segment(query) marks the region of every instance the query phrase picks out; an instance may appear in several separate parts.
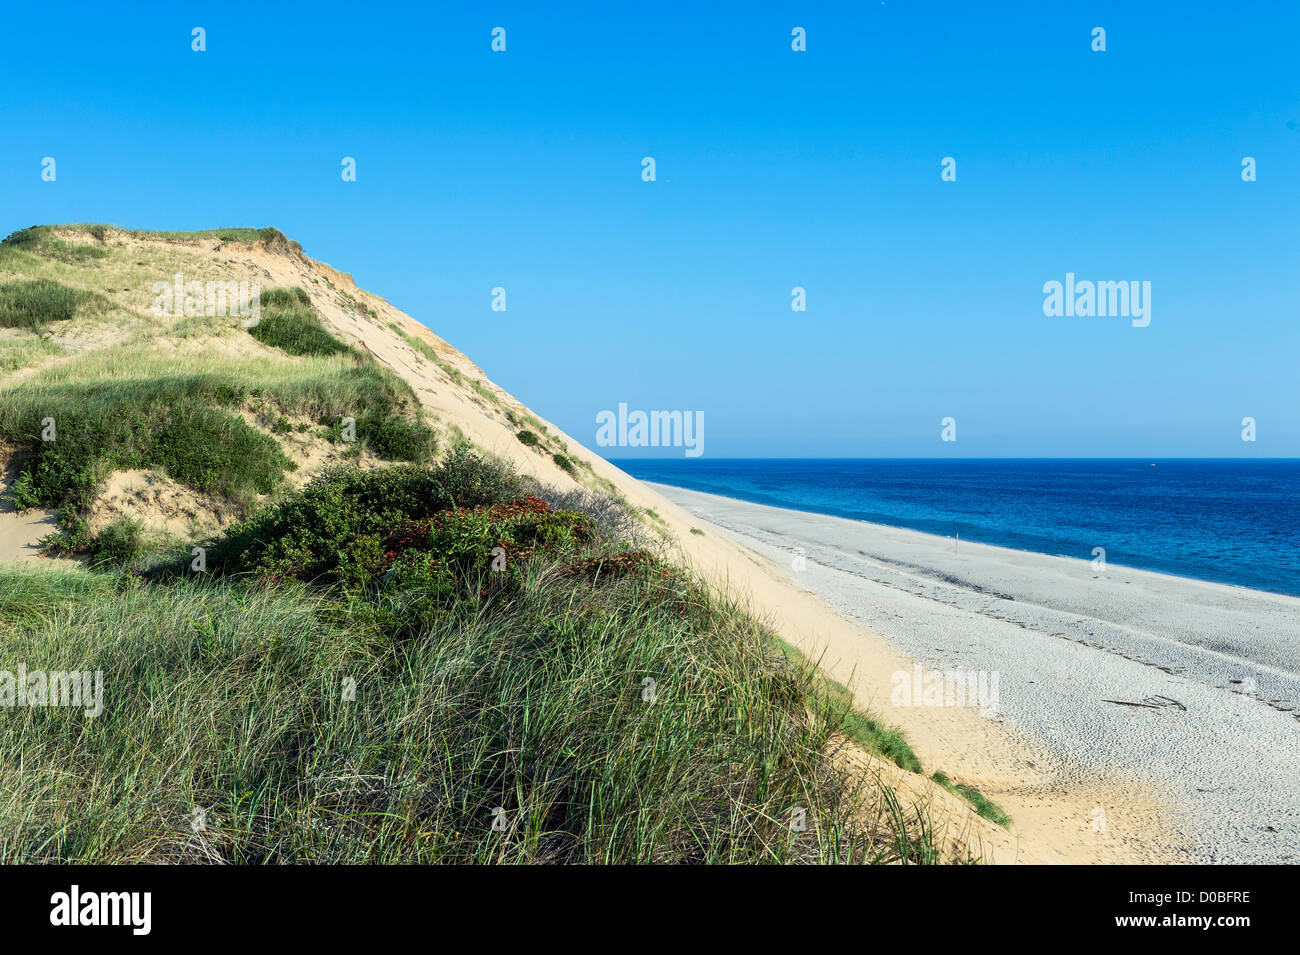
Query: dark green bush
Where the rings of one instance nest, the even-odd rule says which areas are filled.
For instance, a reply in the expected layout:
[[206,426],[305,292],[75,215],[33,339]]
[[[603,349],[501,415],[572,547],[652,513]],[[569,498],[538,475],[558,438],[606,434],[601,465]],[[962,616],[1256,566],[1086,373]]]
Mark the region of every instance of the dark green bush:
[[518,439],[527,446],[532,447],[537,447],[540,443],[540,439],[535,433],[526,429],[522,429],[517,434]]
[[357,420],[357,436],[380,458],[390,461],[427,462],[431,457],[436,444],[435,436],[431,429],[421,422],[406,420],[390,409],[366,410]]
[[457,507],[471,509],[506,503],[525,494],[526,484],[505,466],[460,447],[434,470],[403,464],[371,472],[344,466],[323,473],[298,494],[265,508],[232,528],[209,548],[209,565],[220,572],[282,575],[313,579],[323,576],[341,576],[353,581],[379,568],[375,545],[386,542],[399,527]]
[[[31,410],[17,407],[0,414],[0,435],[30,451],[18,483],[22,506],[85,510],[94,501],[100,480],[113,470],[157,467],[191,488],[242,501],[272,490],[290,463],[273,438],[253,428],[234,413],[207,404],[213,397],[165,387],[156,381],[151,388],[101,388],[91,385],[69,385],[50,390]],[[42,411],[55,420],[57,437],[51,441],[40,440]]]
[[92,566],[99,567],[125,565],[144,554],[143,527],[140,521],[126,516],[122,516],[98,533],[89,544],[89,555]]

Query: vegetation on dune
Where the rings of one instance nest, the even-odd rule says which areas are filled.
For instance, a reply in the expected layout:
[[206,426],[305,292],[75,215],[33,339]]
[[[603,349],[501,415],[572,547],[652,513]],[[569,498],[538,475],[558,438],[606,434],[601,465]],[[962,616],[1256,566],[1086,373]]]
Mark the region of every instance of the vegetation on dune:
[[181,242],[208,239],[216,239],[224,243],[252,245],[261,242],[274,250],[301,249],[298,244],[289,239],[277,229],[270,227],[263,228],[235,227],[233,228],[185,231],[123,230],[133,237],[159,238],[164,240]]
[[27,279],[0,283],[0,327],[17,328],[40,332],[53,322],[67,321],[75,317],[82,308],[90,304],[105,305],[103,298],[95,293],[69,287],[60,283],[44,279]]
[[146,552],[145,532],[142,522],[129,516],[121,516],[92,539],[88,549],[91,565],[96,567],[119,566],[128,564],[143,556]]
[[82,518],[106,477],[116,469],[155,468],[196,491],[218,495],[247,509],[259,497],[280,489],[286,471],[294,467],[271,435],[249,424],[238,412],[247,408],[258,421],[277,422],[287,414],[305,415],[317,423],[323,436],[390,461],[428,462],[436,446],[435,432],[421,420],[418,401],[408,384],[333,338],[312,313],[302,290],[269,290],[265,307],[271,314],[251,332],[269,326],[265,337],[279,349],[303,357],[236,361],[160,354],[146,344],[90,354],[24,381],[0,395],[0,439],[19,449],[22,469],[11,493],[18,508],[42,507],[59,510],[67,536],[63,549],[82,550],[88,543]]
[[64,353],[64,349],[46,338],[32,335],[15,338],[0,338],[0,374],[27,367],[43,359],[57,356]]
[[297,356],[309,355],[326,356],[340,354],[357,356],[356,351],[335,338],[324,326],[316,314],[309,297],[303,289],[294,287],[269,289],[261,292],[259,321],[247,330],[255,338],[265,344]]
[[[631,540],[636,520],[587,494],[558,496],[461,447],[434,469],[399,466],[376,472],[335,471],[210,543],[210,575],[173,569],[144,578],[66,570],[0,568],[0,647],[32,668],[103,671],[104,712],[93,719],[67,707],[15,709],[0,726],[0,747],[14,756],[0,765],[0,862],[226,861],[236,863],[932,861],[938,854],[925,830],[909,830],[895,799],[863,788],[838,768],[832,752],[845,715],[828,702],[814,668],[778,652],[761,626]],[[496,546],[508,555],[503,568],[491,568]]]
[[[110,255],[110,251],[101,244],[69,242],[56,236],[54,226],[32,226],[9,235],[0,244],[0,271],[15,271],[20,266],[40,258],[50,259],[68,265],[81,265],[92,264]],[[102,238],[102,234],[96,235],[92,230],[100,227],[81,227],[96,238]]]
[[[919,773],[923,771],[921,763],[901,732],[884,724],[867,714],[853,709],[851,691],[843,684],[826,675],[818,665],[817,670],[820,675],[822,697],[828,706],[844,714],[842,731],[866,750],[910,772]],[[781,643],[783,651],[792,658],[803,662],[803,654],[787,644]]]
[[467,384],[474,392],[494,405],[500,405],[500,399],[497,394],[479,380],[465,376],[456,368],[441,358],[433,347],[426,342],[409,334],[394,323],[389,322],[388,327],[414,349],[441,369],[455,385]]
[[[516,544],[585,526],[585,518],[573,511],[560,511],[548,521],[545,514],[505,516],[491,509],[527,499],[529,485],[508,471],[489,466],[465,447],[460,445],[435,469],[401,465],[373,473],[346,467],[326,471],[300,493],[264,509],[231,529],[209,548],[209,566],[218,573],[247,573],[364,584],[393,569],[395,553],[408,558],[410,550],[442,559],[449,573],[486,569],[493,546],[515,549]],[[462,561],[463,556],[475,558],[472,567]],[[423,534],[427,539],[422,547],[416,538]]]
[[[80,232],[102,243],[108,239],[110,231],[114,230],[135,238],[151,238],[177,242],[217,239],[222,242],[245,244],[265,243],[270,246],[298,247],[277,229],[270,227],[261,228],[241,227],[186,231],[166,231],[127,229],[108,224],[79,223],[33,226],[14,233],[0,243],[13,248],[23,248],[38,254],[62,256],[70,244],[58,238],[56,232]],[[72,243],[74,261],[84,261],[88,258],[103,258],[111,253],[108,249],[89,246],[84,249]]]
[[234,404],[238,396],[221,387],[205,394],[193,378],[171,378],[120,383],[115,386],[80,383],[49,388],[19,388],[0,408],[0,436],[26,450],[22,471],[11,492],[18,508],[42,507],[62,510],[66,517],[90,508],[104,479],[116,469],[157,468],[198,491],[219,494],[232,500],[250,502],[255,495],[271,493],[290,464],[276,441],[220,405]]
[[1011,819],[1002,808],[982,794],[978,789],[967,784],[955,783],[943,772],[937,771],[930,777],[946,790],[960,797],[970,804],[977,814],[1004,828],[1010,825]]

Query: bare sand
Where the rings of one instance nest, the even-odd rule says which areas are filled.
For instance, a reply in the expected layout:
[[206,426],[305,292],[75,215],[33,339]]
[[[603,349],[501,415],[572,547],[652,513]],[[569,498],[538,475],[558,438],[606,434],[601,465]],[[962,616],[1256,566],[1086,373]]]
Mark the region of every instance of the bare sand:
[[13,469],[6,467],[7,457],[4,449],[0,447],[0,561],[36,558],[40,556],[39,541],[44,537],[58,531],[58,522],[55,513],[41,510],[17,512],[8,496],[9,486],[14,477]]
[[765,506],[663,485],[651,486],[694,516],[707,533],[722,532],[761,556],[783,577],[931,671],[997,674],[996,707],[925,705],[891,698],[896,684],[864,671],[859,689],[874,709],[915,734],[925,712],[960,709],[1009,737],[1010,749],[999,754],[975,733],[976,748],[963,752],[962,727],[929,743],[941,764],[958,766],[1022,820],[1015,803],[1036,790],[1026,776],[1040,771],[1048,788],[1095,799],[1083,818],[1058,817],[1063,831],[1110,835],[1133,824],[1152,829],[1122,833],[1139,859],[1166,853],[1192,862],[1292,862],[1300,860],[1300,599],[1126,568],[977,544],[876,524]]

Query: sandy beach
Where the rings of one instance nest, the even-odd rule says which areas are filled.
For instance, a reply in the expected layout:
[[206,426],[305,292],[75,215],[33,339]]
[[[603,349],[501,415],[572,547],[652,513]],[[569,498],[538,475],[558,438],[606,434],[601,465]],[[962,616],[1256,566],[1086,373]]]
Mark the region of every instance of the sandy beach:
[[[1134,811],[1127,789],[1113,780],[1131,780],[1133,803],[1163,805],[1149,821],[1163,831],[1159,843],[1185,861],[1235,863],[1300,861],[1300,599],[1115,566],[1095,569],[1091,561],[1023,552],[830,516],[785,510],[657,484],[651,487],[690,514],[770,561],[777,572],[848,620],[881,636],[926,672],[981,674],[993,678],[997,705],[976,710],[1030,753],[1042,754],[1055,785],[1082,793],[1107,780],[1085,827],[1101,834]],[[899,704],[892,687],[877,680],[871,708],[907,729],[925,711],[944,707]]]

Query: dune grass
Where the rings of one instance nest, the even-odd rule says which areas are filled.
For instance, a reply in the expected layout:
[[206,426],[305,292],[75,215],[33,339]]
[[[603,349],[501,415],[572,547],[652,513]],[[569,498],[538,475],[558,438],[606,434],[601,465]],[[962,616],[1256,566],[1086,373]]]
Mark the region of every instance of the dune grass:
[[[519,480],[494,462],[461,451],[437,469],[398,468],[391,473],[334,475],[347,493],[305,493],[263,518],[262,531],[292,526],[327,568],[297,564],[289,551],[268,551],[250,526],[233,532],[211,575],[173,571],[146,579],[77,569],[0,568],[0,649],[30,669],[103,671],[105,696],[100,717],[58,707],[14,708],[0,726],[0,862],[430,863],[938,862],[933,840],[895,801],[837,770],[831,751],[841,727],[813,667],[772,650],[772,638],[751,617],[652,556],[603,533],[599,514],[564,513],[542,501],[518,507]],[[337,536],[390,534],[376,563],[353,575],[330,551]],[[504,539],[512,560],[500,574],[484,567],[486,541]],[[586,528],[583,534],[539,531],[553,517],[557,528]]]
[[320,321],[306,292],[300,288],[274,288],[261,292],[259,321],[247,330],[255,338],[265,344],[277,348],[291,355],[306,356],[356,355],[355,351],[332,335]]
[[[843,732],[867,751],[891,762],[903,769],[916,773],[922,772],[922,764],[900,731],[886,725],[868,714],[854,708],[852,692],[843,684],[830,677],[818,666],[817,670],[822,686],[822,697],[828,706],[843,714]],[[801,652],[783,641],[779,641],[780,650],[791,658],[802,663],[806,660]]]
[[36,332],[44,330],[50,323],[71,320],[85,306],[93,304],[106,304],[101,296],[91,292],[74,288],[46,279],[27,279],[0,283],[0,327],[18,328]]
[[409,334],[394,323],[389,322],[388,327],[414,349],[437,366],[457,385],[467,384],[476,394],[495,405],[501,404],[499,396],[479,380],[464,375],[456,368],[441,358],[433,347],[426,342]]
[[0,396],[0,436],[30,454],[13,489],[17,506],[85,511],[94,500],[100,483],[115,469],[160,468],[176,480],[197,490],[247,502],[257,495],[271,492],[290,464],[274,439],[252,427],[230,410],[244,395],[216,376],[159,376],[110,382],[84,381],[56,384],[29,381]]
[[[65,265],[82,266],[93,265],[112,254],[102,244],[69,242],[55,235],[54,226],[33,226],[11,234],[0,243],[0,271],[15,271],[21,266],[43,258],[55,261]],[[88,226],[84,230],[89,232],[92,228]]]
[[275,228],[230,227],[232,228],[184,231],[126,230],[132,236],[160,238],[173,241],[193,241],[205,239],[216,239],[225,243],[252,244],[262,242],[274,244],[282,241],[289,242],[283,234]]
[[15,338],[0,338],[0,374],[28,367],[44,359],[58,356],[64,353],[64,349],[47,338],[32,335]]
[[1004,810],[974,787],[967,784],[955,783],[943,772],[937,771],[930,777],[945,789],[969,803],[978,815],[1004,828],[1010,826],[1011,818]]
[[[168,231],[128,229],[105,223],[68,223],[64,224],[34,226],[15,233],[5,241],[20,246],[49,248],[49,242],[60,242],[54,232],[80,232],[100,242],[105,242],[113,230],[138,238],[152,238],[178,242],[214,239],[224,242],[246,244],[261,242],[274,243],[282,240],[289,241],[279,230],[269,227],[260,228],[238,227],[186,231],[176,230]],[[107,250],[92,254],[96,257],[107,255]]]

